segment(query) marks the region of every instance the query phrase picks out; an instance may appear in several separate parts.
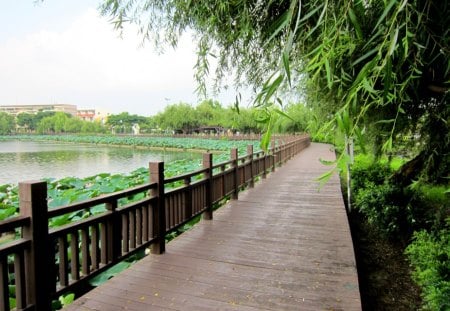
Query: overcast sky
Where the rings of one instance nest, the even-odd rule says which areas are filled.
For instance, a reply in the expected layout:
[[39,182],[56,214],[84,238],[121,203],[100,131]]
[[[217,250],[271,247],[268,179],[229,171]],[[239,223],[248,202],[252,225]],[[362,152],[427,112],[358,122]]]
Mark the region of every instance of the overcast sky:
[[[98,108],[105,109],[112,113],[127,111],[133,114],[151,115],[163,110],[165,105],[182,101],[192,104],[197,103],[198,99],[194,92],[196,86],[193,77],[193,69],[195,62],[195,47],[191,36],[183,37],[177,50],[167,49],[163,55],[157,55],[150,43],[144,48],[140,47],[140,39],[133,29],[129,29],[121,40],[106,18],[100,17],[97,11],[99,0],[46,0],[38,5],[32,0],[1,0],[0,23],[0,105],[29,104],[74,104],[81,108]],[[236,93],[232,90],[222,94],[217,98],[224,106],[233,102]]]

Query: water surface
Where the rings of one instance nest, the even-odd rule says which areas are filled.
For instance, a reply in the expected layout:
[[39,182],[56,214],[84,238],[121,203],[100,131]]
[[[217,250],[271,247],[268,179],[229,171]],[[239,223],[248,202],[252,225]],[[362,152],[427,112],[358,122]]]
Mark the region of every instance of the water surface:
[[59,179],[67,176],[84,177],[91,176],[100,173],[128,173],[140,167],[148,167],[148,163],[152,161],[163,161],[168,162],[180,159],[201,159],[201,153],[182,152],[142,149],[123,147],[99,146],[95,145],[47,142],[13,141],[1,141],[0,146],[0,184],[11,183],[28,180],[38,180],[46,177]]

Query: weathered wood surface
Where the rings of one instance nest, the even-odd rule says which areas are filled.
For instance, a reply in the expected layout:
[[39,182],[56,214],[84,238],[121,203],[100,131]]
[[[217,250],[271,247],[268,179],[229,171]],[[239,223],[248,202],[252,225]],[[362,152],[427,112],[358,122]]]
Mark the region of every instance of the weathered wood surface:
[[316,178],[330,168],[319,163],[319,158],[330,160],[335,159],[329,145],[313,144],[253,188],[240,194],[239,199],[232,201],[214,213],[214,220],[202,222],[167,245],[166,253],[162,255],[150,255],[109,281],[75,301],[67,310],[360,310],[361,306],[357,274],[351,237],[340,189],[338,177],[334,176],[319,192]]

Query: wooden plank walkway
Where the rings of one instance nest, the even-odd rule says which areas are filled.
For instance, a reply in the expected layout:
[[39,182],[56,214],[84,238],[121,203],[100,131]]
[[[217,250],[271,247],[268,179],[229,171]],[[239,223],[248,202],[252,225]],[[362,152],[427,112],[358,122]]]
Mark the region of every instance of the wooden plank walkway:
[[104,284],[76,300],[67,310],[361,310],[361,306],[357,274],[351,237],[337,175],[335,176],[319,191],[315,179],[330,168],[321,164],[318,159],[334,160],[334,155],[328,144],[313,144],[253,188],[239,194],[239,200],[232,201],[215,212],[213,221],[203,221],[168,244],[165,254],[148,256]]

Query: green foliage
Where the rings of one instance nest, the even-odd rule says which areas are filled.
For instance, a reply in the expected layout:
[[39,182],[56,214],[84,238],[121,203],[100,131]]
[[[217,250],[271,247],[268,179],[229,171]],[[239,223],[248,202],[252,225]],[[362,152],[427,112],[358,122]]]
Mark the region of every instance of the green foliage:
[[58,300],[60,301],[62,307],[65,307],[69,305],[74,301],[75,295],[76,294],[71,293],[66,295],[60,296]]
[[[183,150],[188,149],[211,150],[217,150],[226,151],[231,149],[229,148],[237,148],[240,150],[244,150],[248,144],[252,144],[258,149],[258,142],[246,140],[229,140],[225,138],[214,140],[210,139],[194,138],[155,137],[137,136],[107,136],[97,135],[95,136],[87,135],[18,135],[13,138],[19,140],[44,141],[51,141],[77,143],[101,144],[110,145],[138,146],[152,148],[175,148]],[[9,140],[12,138],[7,136],[5,137],[0,136],[0,140]]]
[[429,310],[450,310],[450,226],[447,227],[435,233],[430,233],[424,230],[415,233],[413,242],[406,248],[406,253],[414,269],[413,274],[413,278],[420,286],[422,290],[422,295],[424,302],[424,309]]
[[355,159],[352,168],[352,187],[356,192],[360,189],[364,188],[366,183],[383,184],[386,179],[392,174],[392,171],[387,163],[380,161],[375,160],[372,156],[368,155],[358,155]]
[[36,131],[41,134],[80,133],[104,133],[105,129],[100,123],[96,122],[85,121],[75,118],[68,114],[61,112],[57,112],[51,115],[43,117],[37,124]]
[[281,133],[297,133],[306,132],[310,122],[311,118],[311,112],[307,106],[303,104],[289,104],[285,109],[285,114],[289,117],[280,117],[277,121],[274,126],[276,132]]
[[139,126],[145,128],[147,124],[151,122],[150,118],[142,116],[135,115],[131,115],[127,112],[123,112],[116,115],[110,115],[107,120],[106,125],[111,127],[115,133],[122,133],[120,134],[128,133],[132,133],[132,126],[135,124],[139,124]]
[[[120,191],[148,182],[149,178],[148,168],[139,168],[127,174],[115,174],[103,173],[84,178],[68,177],[58,180],[47,179],[48,204],[50,208],[62,206],[96,197],[100,195]],[[258,141],[236,141],[176,138],[120,137],[111,136],[107,137],[95,136],[34,136],[21,136],[22,139],[39,139],[74,142],[133,145],[185,148],[229,151],[232,148],[238,148],[240,155],[244,154],[249,143],[253,144],[255,151],[259,150]],[[17,185],[0,185],[0,220],[17,215],[19,202]],[[79,211],[53,218],[48,224],[52,227],[56,227],[94,215],[105,212],[105,207],[101,205],[93,207],[89,210]],[[165,164],[165,177],[171,177],[201,168],[201,161],[183,160],[177,160]],[[223,153],[214,156],[214,164],[229,160],[229,154]],[[140,193],[134,196],[120,201],[120,205],[139,199]],[[9,138],[0,136],[0,140]]]
[[446,218],[450,215],[450,194],[446,192],[446,186],[439,186],[419,183],[411,187],[405,191],[407,196],[410,198],[409,205],[413,206],[422,211],[421,217],[417,219],[418,224],[418,228],[438,230],[443,227],[444,227]]
[[15,121],[14,117],[4,112],[0,112],[0,135],[8,135],[14,132],[15,130]]
[[423,308],[427,310],[448,310],[450,306],[450,218],[450,193],[448,193],[448,185],[438,186],[417,181],[407,188],[403,188],[392,182],[392,173],[406,160],[402,159],[394,159],[390,161],[385,158],[376,160],[373,156],[364,155],[355,157],[355,163],[352,170],[353,179],[352,184],[356,208],[373,224],[388,237],[408,241],[413,237],[413,242],[405,249],[414,270],[413,279],[421,287],[424,304]]
[[197,111],[193,107],[188,104],[182,103],[170,105],[165,108],[164,113],[160,115],[160,125],[162,128],[166,128],[174,130],[180,130],[184,133],[188,133],[201,125],[199,121],[197,115]]
[[[376,160],[370,156],[359,156],[355,158],[355,163],[352,168],[352,191],[354,195],[355,207],[363,214],[367,217],[367,220],[375,225],[387,236],[408,239],[414,231],[424,228],[429,228],[442,222],[442,217],[446,214],[446,210],[445,206],[449,203],[448,198],[443,197],[445,194],[440,195],[441,200],[431,199],[432,193],[436,191],[427,191],[433,189],[437,189],[440,187],[427,186],[423,186],[422,191],[418,188],[414,189],[404,188],[400,187],[392,182],[391,178],[394,171],[390,162],[386,160]],[[430,192],[430,197],[425,194]],[[442,190],[435,190],[438,192]]]
[[124,262],[120,262],[112,267],[108,269],[104,272],[93,278],[89,281],[89,284],[96,287],[102,284],[119,273],[128,268],[131,264],[130,262],[122,261]]
[[209,100],[205,100],[195,107],[182,103],[169,105],[161,112],[154,117],[154,121],[161,130],[171,132],[177,130],[187,133],[191,132],[197,128],[203,126],[220,126],[226,129],[229,129],[243,133],[256,133],[260,131],[260,127],[258,123],[255,119],[255,110],[242,108],[238,111],[233,107],[224,108],[217,102]]
[[355,196],[355,207],[366,216],[368,221],[376,226],[389,236],[399,235],[410,231],[411,226],[415,220],[412,216],[409,210],[404,208],[403,200],[403,193],[393,185],[386,182],[381,184],[376,184],[372,182],[367,182],[362,190],[361,188]]
[[[423,159],[415,169],[429,182],[446,176],[450,166],[449,154],[450,144],[449,132],[450,108],[448,104],[450,71],[448,26],[450,22],[450,7],[446,1],[410,1],[402,0],[380,1],[324,1],[320,0],[256,1],[250,0],[225,2],[220,0],[202,1],[167,0],[161,1],[107,0],[101,7],[102,13],[111,17],[118,30],[127,22],[137,23],[144,39],[154,39],[159,48],[163,42],[175,47],[181,32],[194,29],[198,38],[198,56],[196,77],[200,84],[198,89],[203,92],[206,88],[205,78],[209,73],[209,56],[218,59],[216,74],[218,82],[229,72],[236,71],[236,84],[250,83],[259,91],[254,104],[269,113],[275,113],[268,107],[277,106],[282,109],[280,98],[287,89],[304,98],[316,115],[316,124],[323,127],[312,136],[318,140],[329,140],[336,127],[335,120],[342,120],[346,114],[350,122],[343,133],[352,138],[358,145],[373,144],[379,152],[390,153],[397,145],[399,136],[410,135],[417,146],[413,156],[421,155]],[[275,124],[272,118],[265,118],[266,127]],[[274,129],[265,129],[266,134]]]

